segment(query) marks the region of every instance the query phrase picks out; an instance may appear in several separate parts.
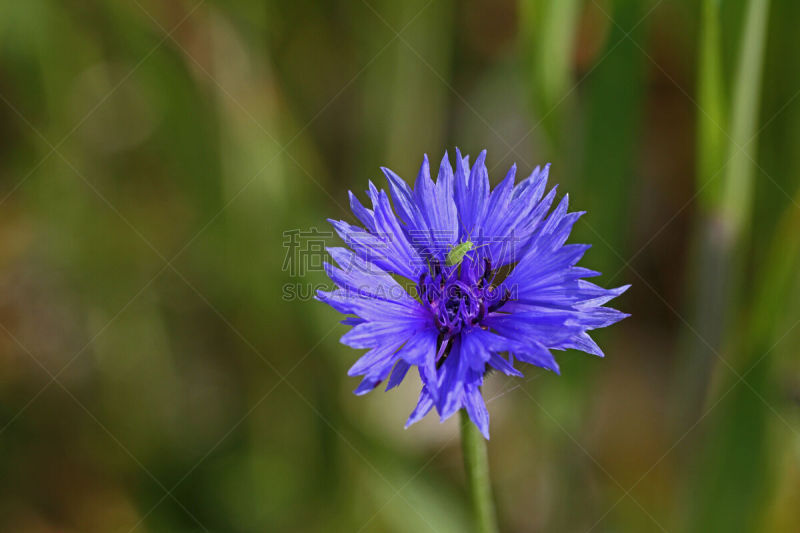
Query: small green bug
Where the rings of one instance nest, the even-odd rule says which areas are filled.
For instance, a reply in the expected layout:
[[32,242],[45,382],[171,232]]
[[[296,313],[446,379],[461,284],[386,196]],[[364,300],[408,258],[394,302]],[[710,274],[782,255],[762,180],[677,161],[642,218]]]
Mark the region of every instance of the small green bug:
[[[484,246],[487,246],[489,243],[484,244],[476,247],[470,239],[470,235],[467,235],[467,241],[452,246],[446,257],[445,264],[448,267],[460,265],[467,253],[474,249]],[[462,225],[462,229],[464,227],[459,216],[459,221]]]
[[449,267],[459,265],[463,260],[466,254],[474,248],[474,243],[470,241],[467,241],[453,246],[446,256],[445,265]]

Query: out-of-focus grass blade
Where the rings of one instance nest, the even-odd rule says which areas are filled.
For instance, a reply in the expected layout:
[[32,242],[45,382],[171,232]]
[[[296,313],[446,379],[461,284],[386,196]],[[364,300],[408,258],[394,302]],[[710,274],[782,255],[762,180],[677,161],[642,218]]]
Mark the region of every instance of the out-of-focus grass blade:
[[[409,24],[399,39],[394,61],[396,83],[389,89],[386,85],[386,78],[380,80],[381,86],[375,88],[375,94],[382,94],[385,100],[387,90],[391,90],[389,108],[377,114],[388,116],[392,127],[387,139],[388,159],[396,169],[396,162],[408,160],[408,154],[430,152],[432,168],[437,169],[446,132],[446,102],[454,82],[451,73],[451,42],[454,30],[449,14],[452,7],[451,2],[436,2],[430,5],[425,1],[402,2],[401,28]],[[415,94],[415,98],[407,98],[408,94]],[[416,160],[410,166],[415,170]],[[426,128],[420,128],[420,124],[426,124]],[[424,16],[416,17],[421,12]]]
[[713,351],[721,347],[727,326],[732,317],[729,311],[737,303],[739,280],[744,267],[742,243],[752,208],[755,148],[754,137],[756,133],[766,32],[768,0],[751,0],[746,11],[740,42],[732,102],[726,121],[723,106],[725,92],[723,85],[719,0],[707,0],[703,3],[700,68],[698,75],[699,106],[698,129],[698,186],[704,206],[695,238],[692,269],[694,310],[692,322],[697,332],[686,333],[686,340],[681,351],[685,356],[683,368],[679,374],[680,394],[678,403],[680,410],[696,408],[702,395],[711,366]]
[[772,242],[763,271],[758,277],[760,284],[755,301],[751,308],[751,335],[755,337],[767,334],[773,330],[780,317],[782,305],[778,305],[786,300],[787,290],[796,274],[800,261],[800,241],[797,237],[800,233],[800,211],[797,207],[796,203],[800,202],[800,190],[795,195],[794,203],[790,202],[783,214]]
[[560,108],[561,100],[568,97],[575,35],[580,12],[580,2],[573,0],[554,1],[550,0],[529,0],[522,3],[520,7],[523,26],[529,49],[533,51],[530,55],[533,87],[533,101],[537,111],[538,119],[543,121],[543,125],[553,143],[557,145],[560,141],[559,137],[564,113]]
[[702,405],[713,362],[713,354],[709,346],[716,348],[721,345],[724,327],[728,319],[726,302],[729,268],[729,255],[720,238],[719,206],[722,187],[722,176],[726,162],[727,135],[727,113],[720,11],[721,0],[704,0],[701,6],[700,46],[697,79],[697,96],[699,111],[697,115],[697,140],[696,185],[701,207],[691,244],[687,296],[692,303],[691,322],[698,333],[706,342],[700,342],[693,332],[686,330],[681,340],[679,369],[676,373],[676,395],[673,407],[678,414],[676,420],[681,428]]
[[[575,240],[580,243],[582,238],[598,244],[592,251],[592,267],[602,271],[618,269],[621,256],[626,256],[627,235],[630,230],[630,192],[633,188],[635,155],[640,139],[639,133],[643,108],[643,84],[649,63],[638,43],[646,42],[648,22],[643,19],[647,9],[642,3],[627,0],[613,3],[613,11],[601,11],[597,16],[609,23],[609,35],[605,48],[598,56],[586,79],[580,86],[581,96],[586,96],[581,105],[586,106],[584,131],[581,139],[583,152],[579,164],[583,190],[580,207],[592,214],[576,228]],[[570,165],[569,158],[563,156],[566,163]]]
[[[384,0],[370,3],[372,9],[362,6],[367,23],[360,30],[365,40],[378,52],[388,47],[363,74],[362,116],[358,125],[360,133],[358,141],[360,157],[350,178],[356,194],[361,195],[365,187],[362,177],[371,176],[380,188],[386,182],[378,170],[378,161],[412,181],[418,170],[422,154],[427,153],[431,159],[431,167],[435,173],[444,150],[448,148],[447,125],[450,99],[463,104],[458,95],[462,91],[452,77],[454,52],[452,42],[457,29],[452,20],[453,6],[451,2],[432,2],[417,0],[402,3]],[[473,148],[462,133],[453,140],[466,153]],[[393,36],[395,31],[400,33],[394,40],[387,42],[387,35]],[[364,56],[363,63],[371,62],[372,56]],[[383,154],[379,159],[374,154]]]
[[[774,385],[772,367],[773,353],[784,336],[787,320],[782,320],[789,302],[786,296],[800,266],[800,241],[796,237],[800,229],[800,211],[791,202],[787,207],[770,245],[770,250],[749,308],[747,323],[734,343],[741,348],[734,351],[728,361],[732,368],[721,368],[711,405],[715,411],[708,416],[714,422],[702,456],[701,465],[694,474],[693,484],[701,493],[694,503],[692,531],[734,530],[739,531],[759,530],[770,499],[768,491],[773,485],[774,465],[773,454],[783,455],[784,448],[770,439],[769,424],[774,421],[782,432],[788,431],[776,417],[780,398]],[[800,200],[800,190],[794,197]]]
[[[754,359],[769,348],[772,328],[729,328],[735,317],[728,311],[740,300],[739,284],[744,268],[745,242],[752,210],[755,157],[754,138],[757,134],[763,64],[769,6],[768,0],[749,0],[743,23],[729,117],[730,133],[725,133],[719,106],[712,101],[722,95],[719,38],[718,2],[707,1],[704,5],[699,86],[701,103],[710,107],[701,109],[699,128],[700,152],[698,166],[700,180],[714,179],[723,141],[713,128],[725,134],[728,146],[725,160],[721,162],[722,180],[719,190],[712,184],[705,193],[707,212],[700,230],[697,304],[699,337],[696,350],[688,350],[691,355],[712,352],[726,359],[717,366],[719,389],[706,407],[715,409],[706,441],[691,476],[690,531],[752,530],[763,508],[763,487],[767,470],[766,409],[761,400],[768,378],[766,366],[755,367],[748,377],[748,384],[738,384],[738,376],[746,371],[741,362]],[[703,356],[699,362],[689,362],[692,368],[700,367],[704,377],[712,360]]]
[[761,90],[761,79],[765,48],[769,7],[769,0],[751,0],[748,6],[740,48],[740,57],[733,92],[730,120],[730,140],[729,153],[730,160],[727,166],[724,180],[720,207],[727,234],[732,239],[738,239],[749,217],[752,207],[752,197],[754,173],[755,144],[749,142],[756,133]]
[[720,181],[714,179],[724,164],[726,141],[724,130],[727,126],[725,114],[726,98],[724,86],[719,13],[720,0],[704,0],[702,8],[702,26],[700,38],[700,53],[698,75],[698,106],[705,111],[698,114],[697,159],[697,181],[701,199],[707,209],[719,197]]

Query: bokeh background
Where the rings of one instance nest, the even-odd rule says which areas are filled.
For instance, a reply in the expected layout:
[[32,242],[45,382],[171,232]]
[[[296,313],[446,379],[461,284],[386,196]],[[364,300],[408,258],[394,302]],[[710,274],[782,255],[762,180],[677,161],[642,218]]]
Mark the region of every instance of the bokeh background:
[[615,305],[634,316],[597,335],[607,358],[561,353],[562,377],[529,367],[525,380],[493,376],[484,388],[492,418],[490,460],[502,530],[515,532],[800,531],[800,327],[800,47],[796,46],[800,4],[789,0],[423,0],[281,1],[155,0],[98,1],[28,0],[0,4],[0,532],[462,532],[470,529],[456,420],[440,425],[433,416],[403,431],[420,385],[409,379],[399,390],[356,398],[346,371],[358,354],[336,342],[346,329],[332,310],[308,299],[310,288],[323,283],[317,248],[328,217],[347,218],[347,189],[361,193],[383,164],[412,180],[424,152],[436,161],[457,146],[474,157],[484,147],[495,184],[514,161],[525,175],[538,163],[552,162],[551,179],[571,194],[571,207],[590,212],[579,222],[572,241],[594,243],[582,265],[604,271],[603,286],[634,285]]

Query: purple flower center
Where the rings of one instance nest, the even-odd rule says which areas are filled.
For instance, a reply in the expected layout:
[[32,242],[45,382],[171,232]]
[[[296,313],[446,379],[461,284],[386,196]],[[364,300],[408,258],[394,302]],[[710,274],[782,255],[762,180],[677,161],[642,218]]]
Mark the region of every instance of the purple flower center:
[[508,295],[499,295],[498,291],[492,283],[495,276],[490,260],[485,258],[482,265],[466,258],[460,265],[445,268],[435,259],[431,264],[430,270],[422,274],[418,286],[418,293],[422,302],[428,306],[433,315],[440,334],[440,341],[445,342],[462,331],[475,327],[482,327],[481,323],[486,314],[502,306],[508,299]]

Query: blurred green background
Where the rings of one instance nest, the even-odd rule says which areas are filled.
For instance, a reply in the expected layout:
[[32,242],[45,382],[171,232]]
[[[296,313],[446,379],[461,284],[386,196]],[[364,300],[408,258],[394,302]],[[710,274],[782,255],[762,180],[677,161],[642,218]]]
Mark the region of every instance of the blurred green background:
[[27,0],[0,4],[0,532],[367,532],[470,531],[456,420],[440,425],[433,416],[403,431],[420,385],[409,379],[397,392],[355,398],[346,371],[359,355],[336,341],[345,330],[335,312],[302,296],[325,279],[316,268],[301,276],[287,267],[291,231],[326,230],[325,217],[347,218],[347,189],[361,193],[383,164],[412,180],[424,152],[436,160],[456,146],[475,157],[484,147],[495,184],[514,161],[525,175],[537,164],[552,161],[551,180],[570,193],[572,208],[590,211],[579,223],[572,241],[594,243],[582,265],[604,271],[603,286],[634,285],[615,305],[634,316],[597,336],[608,357],[561,353],[562,377],[529,367],[524,381],[493,375],[484,388],[493,422],[489,452],[502,530],[515,532],[800,531],[800,327],[800,47],[796,46],[800,4],[789,0],[550,0],[156,1]]

